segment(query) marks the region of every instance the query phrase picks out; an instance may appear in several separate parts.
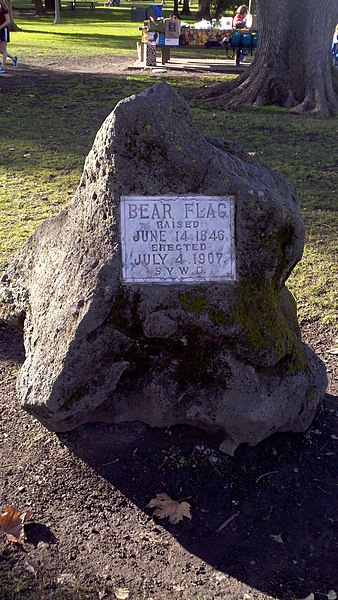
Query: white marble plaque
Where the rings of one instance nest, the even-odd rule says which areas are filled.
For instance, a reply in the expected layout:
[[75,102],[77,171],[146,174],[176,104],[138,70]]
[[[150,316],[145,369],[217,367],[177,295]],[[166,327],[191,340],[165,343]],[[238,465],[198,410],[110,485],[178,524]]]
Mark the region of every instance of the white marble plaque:
[[122,280],[128,283],[147,283],[154,282],[166,284],[176,283],[211,282],[235,281],[234,214],[234,196],[121,196]]

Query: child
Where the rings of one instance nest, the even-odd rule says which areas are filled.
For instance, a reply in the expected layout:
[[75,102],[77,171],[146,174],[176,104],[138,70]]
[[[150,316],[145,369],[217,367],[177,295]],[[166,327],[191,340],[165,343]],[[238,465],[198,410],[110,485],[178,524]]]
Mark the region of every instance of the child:
[[237,8],[236,13],[233,20],[233,27],[237,29],[246,27],[246,19],[248,11],[248,8],[244,5],[242,5]]
[[2,65],[0,68],[0,74],[5,73],[5,64],[8,56],[12,61],[15,68],[17,65],[17,57],[12,55],[7,52],[7,44],[10,40],[9,26],[10,24],[9,12],[8,7],[5,0],[0,0],[0,52],[2,55]]

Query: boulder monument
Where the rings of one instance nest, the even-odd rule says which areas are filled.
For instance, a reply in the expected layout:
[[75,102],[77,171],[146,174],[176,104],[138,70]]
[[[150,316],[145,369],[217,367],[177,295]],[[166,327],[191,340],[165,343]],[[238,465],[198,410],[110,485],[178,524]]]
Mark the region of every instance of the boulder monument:
[[86,160],[80,184],[70,205],[57,216],[44,222],[24,245],[3,276],[0,289],[0,317],[15,326],[23,328],[26,358],[17,379],[17,391],[22,407],[53,431],[66,431],[88,421],[122,422],[140,420],[152,426],[191,424],[222,435],[221,449],[231,454],[241,442],[253,445],[276,431],[304,431],[312,421],[328,384],[322,361],[301,341],[295,302],[284,283],[303,253],[304,230],[295,189],[273,170],[261,164],[256,157],[231,148],[225,140],[207,139],[193,126],[187,103],[166,83],[162,83],[121,101],[102,125]]

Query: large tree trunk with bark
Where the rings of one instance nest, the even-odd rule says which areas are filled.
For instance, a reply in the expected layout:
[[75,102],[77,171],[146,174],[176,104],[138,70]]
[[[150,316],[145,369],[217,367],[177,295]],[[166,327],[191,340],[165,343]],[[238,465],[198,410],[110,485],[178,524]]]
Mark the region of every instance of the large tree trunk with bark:
[[329,58],[334,28],[338,18],[338,0],[282,0],[256,0],[258,22],[259,28],[258,47],[255,58],[249,70],[234,81],[210,91],[212,96],[222,96],[222,101],[233,108],[249,103],[258,106],[275,104],[288,108],[297,113],[310,112],[323,116],[336,115],[338,108],[338,72],[330,64]]
[[201,19],[211,20],[210,5],[210,0],[199,0],[198,3],[198,10],[195,16],[195,20],[198,21],[203,20]]

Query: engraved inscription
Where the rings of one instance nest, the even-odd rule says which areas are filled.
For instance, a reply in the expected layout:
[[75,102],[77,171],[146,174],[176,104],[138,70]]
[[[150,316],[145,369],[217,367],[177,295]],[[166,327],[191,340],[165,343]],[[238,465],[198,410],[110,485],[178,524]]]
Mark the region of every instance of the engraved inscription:
[[125,282],[133,283],[186,283],[212,281],[235,281],[234,216],[234,196],[121,196],[121,204],[122,277]]

